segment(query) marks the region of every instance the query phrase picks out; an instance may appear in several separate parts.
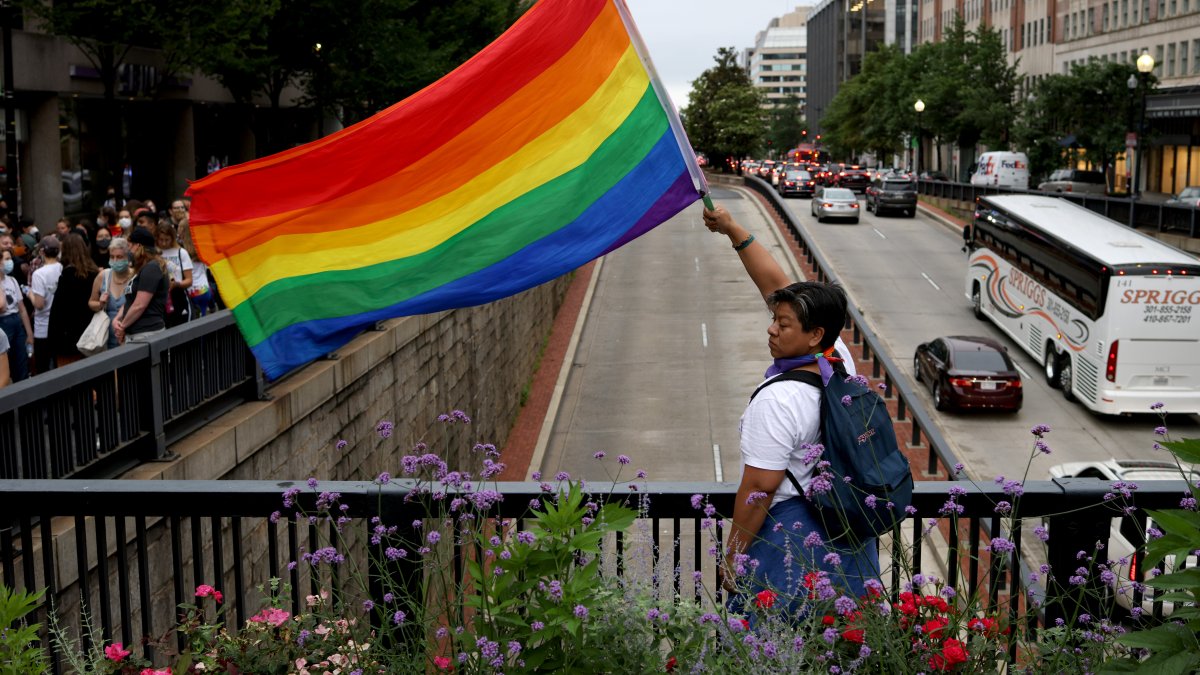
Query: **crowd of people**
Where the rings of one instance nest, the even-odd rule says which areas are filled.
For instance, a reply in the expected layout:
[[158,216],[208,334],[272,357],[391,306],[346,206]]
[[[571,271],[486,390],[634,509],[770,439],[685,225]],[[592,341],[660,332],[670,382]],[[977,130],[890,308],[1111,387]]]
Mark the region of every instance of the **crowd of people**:
[[64,216],[51,228],[26,219],[14,220],[9,214],[0,215],[0,356],[0,387],[86,358],[77,345],[97,312],[104,312],[110,320],[107,348],[145,340],[162,331],[215,311],[220,303],[215,284],[193,246],[188,222],[189,199],[174,200],[167,212],[158,212],[152,200],[120,202],[111,193],[97,215],[74,223]]

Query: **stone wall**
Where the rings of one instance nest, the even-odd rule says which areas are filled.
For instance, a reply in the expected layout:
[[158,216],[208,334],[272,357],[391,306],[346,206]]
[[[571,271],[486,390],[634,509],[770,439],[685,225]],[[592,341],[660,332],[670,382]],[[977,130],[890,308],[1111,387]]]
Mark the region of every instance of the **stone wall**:
[[[123,477],[129,479],[209,479],[303,481],[310,476],[323,480],[370,480],[383,471],[400,474],[400,458],[421,441],[455,467],[477,472],[479,457],[469,452],[475,443],[490,443],[502,448],[521,405],[521,392],[532,377],[553,321],[570,283],[570,275],[510,298],[481,307],[385,321],[380,329],[363,334],[327,360],[316,362],[269,387],[270,400],[246,403],[169,448],[177,457],[170,461],[141,464]],[[232,587],[233,542],[230,521],[221,523],[222,563],[215,566],[210,519],[179,522],[181,584],[187,598],[198,583],[215,584],[214,566],[224,569],[224,588]],[[169,520],[149,520],[145,545],[152,590],[153,624],[156,634],[171,625],[175,614],[174,557]],[[59,519],[54,522],[55,573],[60,613],[77,635],[79,595],[75,520]],[[268,577],[267,513],[241,523],[242,561],[252,587]],[[138,572],[133,520],[126,520],[126,559],[134,589],[119,586],[114,573],[107,581],[112,614],[119,623],[118,598],[128,597],[132,605],[132,625],[140,626],[141,604],[135,587]],[[95,549],[96,523],[90,517],[86,521],[91,611],[99,611],[101,582]],[[107,569],[117,571],[115,520],[106,518]],[[282,564],[294,559],[282,520],[276,538]],[[473,419],[470,425],[438,423],[437,416],[458,409]],[[200,526],[200,578],[195,578],[192,527]],[[383,420],[395,427],[387,438],[376,430]],[[248,596],[246,611],[256,611],[259,599]],[[305,532],[300,545],[313,551]],[[301,596],[309,586],[305,576]]]

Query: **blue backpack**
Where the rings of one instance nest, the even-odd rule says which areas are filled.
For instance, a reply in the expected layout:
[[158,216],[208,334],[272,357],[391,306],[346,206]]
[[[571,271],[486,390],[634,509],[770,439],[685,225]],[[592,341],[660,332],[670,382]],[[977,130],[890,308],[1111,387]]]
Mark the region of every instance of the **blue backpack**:
[[[841,527],[832,527],[844,522],[846,530],[864,540],[864,532],[876,537],[890,530],[908,517],[905,510],[912,502],[913,481],[909,462],[898,447],[892,420],[882,397],[860,382],[848,378],[840,367],[825,386],[819,373],[799,369],[785,372],[760,385],[751,398],[768,385],[785,380],[799,381],[821,389],[821,431],[825,451],[820,458],[830,463],[827,471],[832,475],[831,490],[813,495],[810,501],[818,507],[829,534],[840,531]],[[805,494],[789,468],[786,475],[800,494]]]

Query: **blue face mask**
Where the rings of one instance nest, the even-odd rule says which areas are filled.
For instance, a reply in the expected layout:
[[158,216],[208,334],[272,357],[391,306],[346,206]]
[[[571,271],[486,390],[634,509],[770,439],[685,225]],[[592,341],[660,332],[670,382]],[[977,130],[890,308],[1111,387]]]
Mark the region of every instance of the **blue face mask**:
[[129,268],[130,261],[126,259],[119,259],[117,260],[110,260],[110,267],[115,272],[121,273],[125,271]]
[[11,274],[14,268],[14,264],[13,260],[9,259],[4,261],[2,266],[5,274]]

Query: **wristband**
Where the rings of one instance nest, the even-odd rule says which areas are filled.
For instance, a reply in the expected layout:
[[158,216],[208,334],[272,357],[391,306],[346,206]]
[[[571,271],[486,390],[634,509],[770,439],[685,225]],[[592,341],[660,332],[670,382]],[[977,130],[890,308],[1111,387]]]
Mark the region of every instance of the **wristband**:
[[742,251],[755,241],[755,236],[752,234],[740,243],[733,247],[735,251]]

